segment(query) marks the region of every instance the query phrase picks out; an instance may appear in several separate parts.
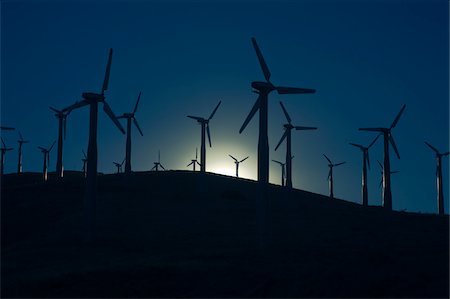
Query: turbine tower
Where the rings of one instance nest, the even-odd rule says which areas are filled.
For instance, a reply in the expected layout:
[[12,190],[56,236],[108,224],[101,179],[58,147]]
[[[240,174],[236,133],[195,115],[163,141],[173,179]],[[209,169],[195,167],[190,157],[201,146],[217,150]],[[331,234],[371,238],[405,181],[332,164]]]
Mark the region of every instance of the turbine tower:
[[391,131],[397,124],[403,112],[407,105],[403,105],[400,111],[389,128],[361,128],[358,130],[365,131],[369,131],[382,132],[384,139],[384,170],[385,168],[383,182],[384,182],[383,189],[383,207],[389,210],[392,210],[392,195],[391,191],[390,168],[389,147],[389,143],[391,144],[399,160],[400,156],[393,137]]
[[[383,166],[380,161],[377,160],[378,163],[381,169],[381,177],[379,185],[379,187],[380,189],[383,185],[384,187],[384,179],[385,175],[384,174],[384,170]],[[390,175],[391,174],[399,173],[399,171],[390,171]],[[382,194],[382,200],[383,198],[383,192]]]
[[122,166],[126,159],[124,159],[121,163],[115,162],[112,163],[117,167],[117,174],[121,173],[122,169]]
[[12,148],[7,148],[5,144],[3,139],[1,137],[2,146],[0,150],[1,150],[1,171],[0,176],[3,177],[4,171],[4,157],[7,151],[10,151],[14,149]]
[[221,103],[221,101],[219,101],[219,102],[207,120],[201,117],[191,116],[189,115],[186,117],[191,118],[197,120],[197,121],[201,126],[201,143],[200,162],[200,166],[201,172],[205,172],[206,166],[206,152],[205,131],[207,134],[210,147],[212,146],[211,143],[210,131],[209,126],[209,122],[213,117]]
[[348,143],[351,145],[357,147],[361,150],[363,154],[362,171],[362,202],[363,206],[368,206],[368,192],[367,169],[370,169],[369,149],[372,147],[380,135],[377,135],[377,136],[372,142],[369,146],[365,147],[361,145],[353,143]]
[[285,167],[286,163],[282,163],[282,162],[275,160],[271,160],[274,162],[280,165],[281,167],[281,186],[285,186]]
[[288,188],[292,188],[292,166],[291,143],[291,133],[292,129],[301,130],[317,130],[317,128],[315,127],[293,126],[291,122],[292,122],[290,117],[282,102],[280,100],[280,104],[288,122],[288,123],[283,125],[285,131],[279,142],[275,148],[275,152],[283,141],[286,138],[286,185]]
[[83,151],[85,150],[82,150],[83,156],[83,158],[81,159],[83,163],[83,165],[82,169],[85,179],[87,176],[87,170],[86,166],[87,162],[87,157],[85,152]]
[[154,166],[151,170],[159,171],[159,167],[160,167],[164,170],[166,170],[160,162],[160,151],[158,151],[158,162],[154,162]]
[[131,173],[131,129],[132,127],[131,122],[133,121],[134,124],[138,130],[141,136],[143,136],[142,130],[141,129],[135,117],[135,114],[137,110],[141,95],[140,91],[133,111],[133,112],[129,113],[125,113],[121,116],[117,118],[119,119],[124,118],[127,120],[127,129],[126,146],[125,167],[125,173],[127,174]]
[[83,100],[72,105],[62,110],[70,112],[75,109],[88,105],[90,106],[89,137],[88,145],[87,164],[85,203],[86,208],[88,225],[87,230],[88,235],[87,236],[88,240],[92,239],[94,232],[95,219],[96,199],[97,173],[97,133],[98,111],[98,104],[103,102],[103,110],[111,119],[120,131],[124,134],[126,133],[120,123],[117,119],[112,110],[106,101],[104,93],[108,88],[113,49],[110,49],[103,85],[100,93],[86,92],[82,93]]
[[444,195],[443,190],[442,169],[442,157],[449,156],[450,152],[442,153],[438,152],[440,151],[426,141],[425,144],[433,150],[436,154],[436,160],[437,164],[436,173],[437,193],[437,197],[438,211],[439,215],[444,215]]
[[62,160],[63,154],[63,137],[65,141],[66,135],[66,121],[67,115],[71,112],[68,110],[59,110],[52,107],[48,107],[51,108],[49,109],[55,112],[55,116],[58,120],[58,141],[57,156],[56,171],[58,179],[63,177],[63,164]]
[[197,163],[200,167],[201,165],[197,160],[198,154],[198,150],[196,147],[196,152],[195,159],[193,159],[192,158],[191,163],[190,163],[185,167],[190,167],[188,166],[193,165],[193,171],[196,171],[196,165]]
[[229,156],[236,162],[234,162],[236,166],[236,177],[240,177],[238,175],[239,164],[249,158],[249,156],[248,156],[245,158],[241,160],[240,161],[236,159],[236,158],[229,154]]
[[255,93],[259,94],[258,98],[255,103],[239,131],[241,134],[255,114],[259,109],[259,128],[258,151],[258,181],[267,184],[269,181],[269,155],[268,132],[268,96],[270,92],[277,90],[278,94],[294,94],[315,93],[314,89],[274,86],[270,81],[271,74],[254,37],[252,39],[253,45],[266,81],[255,81],[251,83],[251,85]]
[[47,149],[42,147],[38,147],[38,149],[40,149],[43,154],[43,181],[46,182],[48,178],[48,166],[50,163],[50,158],[49,154],[56,142],[57,141],[54,141],[50,148]]
[[328,178],[329,182],[330,198],[332,199],[334,198],[333,185],[333,167],[338,166],[339,166],[346,163],[346,162],[337,163],[337,164],[332,163],[332,162],[324,153],[323,155],[329,163],[328,165],[329,169],[329,171]]
[[30,142],[25,140],[24,140],[22,135],[20,131],[19,132],[19,138],[21,138],[17,141],[19,145],[18,150],[18,165],[17,170],[18,174],[21,174],[22,172],[22,148],[23,144],[28,143]]

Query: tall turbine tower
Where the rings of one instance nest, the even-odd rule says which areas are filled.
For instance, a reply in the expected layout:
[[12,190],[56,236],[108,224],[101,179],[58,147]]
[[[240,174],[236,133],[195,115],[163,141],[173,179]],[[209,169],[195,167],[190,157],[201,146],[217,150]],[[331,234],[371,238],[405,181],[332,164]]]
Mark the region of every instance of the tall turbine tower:
[[383,205],[387,210],[392,210],[392,197],[391,186],[390,173],[391,175],[390,168],[389,147],[389,143],[391,144],[399,160],[400,156],[393,137],[391,131],[397,124],[403,112],[407,105],[403,105],[400,111],[389,128],[361,128],[358,130],[365,131],[369,131],[382,132],[384,139],[384,173],[383,183],[384,181],[383,189]]
[[436,154],[436,161],[437,165],[436,172],[437,194],[437,198],[438,210],[439,215],[444,215],[444,197],[443,190],[442,169],[442,157],[449,156],[450,152],[442,153],[440,153],[437,149],[427,142],[424,143],[433,150]]
[[62,163],[63,157],[63,134],[64,136],[64,141],[66,137],[66,121],[67,115],[71,112],[66,109],[60,110],[59,110],[52,107],[48,107],[51,108],[49,109],[55,112],[55,116],[58,120],[58,141],[57,156],[56,171],[58,179],[63,177],[63,161]]
[[208,119],[206,119],[201,117],[191,116],[189,115],[186,117],[191,118],[197,120],[197,121],[201,126],[201,145],[200,160],[200,164],[201,172],[205,172],[206,168],[206,150],[205,133],[207,133],[209,144],[211,148],[211,141],[209,125],[209,122],[213,117],[221,103],[221,101],[219,101],[219,102],[211,114]]
[[125,113],[121,116],[117,118],[119,119],[124,118],[127,120],[127,129],[126,146],[125,167],[125,173],[127,174],[131,173],[131,129],[132,127],[131,122],[132,120],[134,124],[138,130],[141,136],[143,136],[142,130],[141,129],[135,117],[135,114],[137,110],[141,95],[140,91],[133,111],[133,112],[129,113]]
[[85,152],[83,151],[85,150],[82,150],[83,156],[83,158],[81,159],[83,163],[82,171],[84,175],[85,179],[87,176],[87,170],[86,166],[87,162],[87,157]]
[[43,154],[43,181],[46,182],[48,178],[48,166],[50,163],[50,158],[49,154],[53,147],[56,142],[57,141],[54,141],[50,148],[47,149],[42,147],[38,147],[38,149],[40,149]]
[[333,167],[338,166],[339,166],[346,163],[347,162],[343,162],[335,164],[324,154],[323,155],[329,163],[328,165],[329,169],[328,180],[329,180],[329,184],[330,198],[332,199],[334,198],[333,181]]
[[291,142],[291,133],[292,129],[301,130],[314,130],[318,129],[315,127],[293,126],[289,115],[282,102],[280,100],[280,104],[288,122],[287,124],[284,124],[284,129],[285,131],[279,142],[274,150],[276,151],[285,138],[286,140],[286,185],[288,188],[292,188],[292,165]]
[[255,114],[259,109],[259,128],[258,151],[258,181],[267,184],[269,181],[269,155],[268,132],[268,96],[270,92],[277,90],[278,94],[294,94],[315,93],[314,89],[274,86],[270,81],[271,74],[254,37],[252,39],[253,45],[266,81],[254,81],[251,85],[255,93],[259,94],[258,98],[255,103],[239,131],[241,134]]
[[370,168],[369,150],[374,144],[380,135],[377,135],[377,136],[372,142],[369,146],[365,147],[361,145],[353,143],[348,143],[351,145],[357,147],[361,150],[363,154],[362,171],[362,202],[363,206],[368,206],[368,193],[367,168],[371,169]]
[[236,162],[234,162],[236,166],[236,177],[240,177],[238,176],[239,164],[243,162],[250,157],[248,156],[245,158],[241,160],[240,161],[236,159],[236,158],[229,154],[229,156]]
[[19,145],[18,150],[18,164],[17,171],[19,175],[20,173],[21,175],[23,166],[22,159],[22,148],[23,144],[29,143],[29,141],[24,140],[22,135],[20,131],[19,132],[19,140],[17,141]]

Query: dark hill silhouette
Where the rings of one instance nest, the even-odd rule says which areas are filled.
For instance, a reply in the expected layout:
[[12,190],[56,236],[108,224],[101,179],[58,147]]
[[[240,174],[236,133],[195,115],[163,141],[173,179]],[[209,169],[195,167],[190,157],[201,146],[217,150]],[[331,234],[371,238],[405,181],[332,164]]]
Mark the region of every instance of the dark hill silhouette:
[[268,192],[270,202],[269,225],[265,248],[259,247],[255,213],[255,202],[258,184],[253,181],[200,172],[184,171],[149,172],[133,173],[130,181],[122,174],[98,176],[98,196],[97,239],[89,244],[83,241],[82,227],[84,181],[82,172],[65,171],[64,181],[58,182],[54,173],[50,174],[49,181],[43,184],[39,174],[5,175],[1,191],[1,287],[2,297],[297,297],[449,297],[449,227],[448,216],[388,211],[380,207],[368,207],[299,190],[289,193],[279,186],[269,185]]

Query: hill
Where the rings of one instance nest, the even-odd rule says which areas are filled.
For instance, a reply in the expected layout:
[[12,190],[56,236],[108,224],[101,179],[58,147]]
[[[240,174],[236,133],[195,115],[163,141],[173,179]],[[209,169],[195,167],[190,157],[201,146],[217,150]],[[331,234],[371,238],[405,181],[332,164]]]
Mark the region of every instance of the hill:
[[315,297],[427,297],[449,297],[449,218],[436,215],[386,211],[379,207],[368,207],[299,190],[289,192],[278,186],[268,185],[268,209],[264,242],[261,247],[255,204],[258,200],[258,184],[252,181],[217,175],[180,171],[134,173],[128,181],[121,175],[99,175],[96,238],[91,242],[85,242],[83,230],[83,178],[80,172],[68,172],[61,183],[54,179],[41,184],[39,174],[7,175],[3,178],[1,193],[1,293],[2,297]]

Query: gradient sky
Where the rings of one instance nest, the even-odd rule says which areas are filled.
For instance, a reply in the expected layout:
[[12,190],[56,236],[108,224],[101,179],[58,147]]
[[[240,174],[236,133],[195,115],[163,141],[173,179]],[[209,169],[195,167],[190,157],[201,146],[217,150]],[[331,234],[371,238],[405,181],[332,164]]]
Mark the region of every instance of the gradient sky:
[[[401,172],[392,176],[393,209],[436,213],[435,155],[424,143],[425,139],[443,152],[449,149],[449,7],[448,0],[395,1],[130,1],[1,1],[1,125],[17,127],[31,143],[24,146],[24,171],[41,171],[42,155],[36,146],[49,146],[57,137],[57,120],[48,107],[63,108],[80,99],[83,91],[100,92],[109,47],[114,49],[110,83],[107,100],[117,115],[132,111],[138,94],[142,90],[141,102],[136,116],[144,133],[143,138],[134,129],[132,168],[137,171],[150,170],[161,149],[161,162],[168,169],[185,169],[200,145],[200,126],[185,115],[208,116],[220,99],[222,104],[211,123],[213,149],[207,148],[207,171],[233,175],[235,166],[228,153],[239,159],[250,156],[240,167],[241,176],[255,180],[258,116],[254,118],[242,134],[237,133],[258,95],[251,92],[250,82],[264,79],[250,40],[256,38],[272,74],[271,80],[276,85],[316,88],[317,93],[309,95],[279,95],[273,92],[269,98],[269,140],[271,159],[285,160],[285,145],[273,151],[283,133],[282,125],[286,122],[278,101],[283,101],[295,125],[320,127],[318,131],[293,132],[293,187],[328,195],[328,167],[323,152],[335,162],[347,161],[345,165],[335,168],[335,197],[361,203],[360,189],[362,153],[347,142],[368,145],[377,133],[357,131],[361,127],[388,127],[404,103],[408,106],[393,133],[401,155],[399,161],[391,150],[391,168]],[[82,149],[86,150],[88,138],[88,108],[72,111],[68,118],[64,157],[64,169],[81,170]],[[115,170],[112,161],[121,161],[125,154],[125,138],[100,109],[98,130],[99,171],[109,173]],[[381,138],[370,151],[372,169],[369,173],[369,205],[381,205],[380,172],[376,160],[383,160]],[[7,153],[5,164],[6,173],[16,171],[17,151]],[[444,158],[445,210],[449,211],[448,158]],[[8,145],[17,148],[18,131],[3,131],[2,136]],[[280,167],[271,162],[270,182],[280,183]],[[56,149],[51,152],[50,170],[55,171]]]

